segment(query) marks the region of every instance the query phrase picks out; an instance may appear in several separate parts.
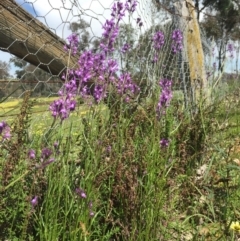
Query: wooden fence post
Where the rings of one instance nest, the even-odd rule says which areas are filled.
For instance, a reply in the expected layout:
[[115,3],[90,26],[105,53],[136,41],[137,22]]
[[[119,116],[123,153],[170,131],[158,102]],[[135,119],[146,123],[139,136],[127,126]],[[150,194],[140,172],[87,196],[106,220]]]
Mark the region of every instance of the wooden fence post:
[[186,56],[189,66],[191,86],[190,86],[192,94],[192,98],[194,102],[194,104],[198,104],[200,99],[204,100],[209,104],[210,91],[208,86],[209,86],[207,81],[205,68],[204,57],[201,38],[199,25],[197,19],[194,4],[192,0],[182,0],[180,6],[178,3],[178,9],[182,23],[181,24],[185,27],[184,30],[183,35],[185,43],[185,49],[187,53]]

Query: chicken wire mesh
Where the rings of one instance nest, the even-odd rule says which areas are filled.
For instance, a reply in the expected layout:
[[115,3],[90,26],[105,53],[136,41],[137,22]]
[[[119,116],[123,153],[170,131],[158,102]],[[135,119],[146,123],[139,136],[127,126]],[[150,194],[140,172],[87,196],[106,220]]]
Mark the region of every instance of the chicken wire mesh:
[[[78,49],[80,54],[86,50],[98,51],[99,46],[105,21],[111,17],[111,9],[115,1],[104,1],[96,0],[86,1],[64,0],[60,1],[50,0],[8,0],[0,3],[0,44],[1,56],[0,77],[1,81],[0,96],[2,100],[13,98],[21,99],[27,91],[31,90],[33,97],[55,97],[63,84],[62,76],[66,68],[73,68],[77,66],[78,56],[70,56],[64,50],[65,40],[73,31],[78,34],[80,41]],[[185,97],[185,104],[192,101],[189,68],[187,53],[187,42],[183,41],[181,51],[174,54],[172,50],[172,32],[177,29],[183,33],[188,26],[188,21],[179,12],[173,2],[171,6],[171,11],[163,9],[159,10],[154,3],[146,0],[140,0],[138,4],[136,11],[123,18],[119,31],[119,37],[115,45],[114,57],[117,61],[121,70],[131,72],[133,80],[142,86],[142,95],[151,95],[151,90],[155,87],[160,78],[174,79],[174,89],[180,91],[181,95]],[[155,49],[153,40],[154,34],[160,31],[164,34],[164,44],[160,50]],[[1,117],[12,115],[6,107],[0,109]],[[130,50],[127,54],[123,54],[123,47],[126,43],[130,44]],[[9,75],[10,65],[16,72]],[[210,47],[205,40],[204,47],[209,51]],[[48,107],[42,110],[46,111]]]

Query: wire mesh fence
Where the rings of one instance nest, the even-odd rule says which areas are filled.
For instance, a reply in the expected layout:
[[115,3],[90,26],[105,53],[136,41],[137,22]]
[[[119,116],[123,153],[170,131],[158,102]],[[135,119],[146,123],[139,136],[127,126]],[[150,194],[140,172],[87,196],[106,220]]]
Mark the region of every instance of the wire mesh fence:
[[[64,0],[60,1],[46,0],[7,0],[0,3],[0,46],[1,54],[0,77],[1,81],[0,94],[0,99],[13,98],[21,98],[27,90],[31,90],[34,97],[47,97],[56,96],[63,83],[63,75],[67,68],[72,69],[78,65],[78,57],[85,51],[90,51],[97,53],[100,45],[104,23],[110,16],[111,10],[115,1],[104,1],[96,0],[86,1]],[[197,52],[203,48],[204,56],[209,56],[211,52],[211,45],[203,34],[199,46],[195,47],[196,43],[188,37],[188,33],[192,31],[196,34],[195,29],[191,29],[190,24],[192,19],[183,13],[183,1],[173,1],[168,8],[161,8],[153,2],[141,0],[135,12],[124,17],[119,27],[119,37],[115,45],[115,50],[112,54],[118,63],[120,70],[131,72],[133,80],[141,86],[143,95],[150,95],[152,90],[161,78],[174,79],[174,88],[185,100],[185,106],[193,102],[195,89],[201,88],[200,78],[206,78],[204,66],[191,65],[195,56],[189,56],[190,51]],[[73,32],[77,33],[80,41],[77,56],[71,56],[64,50],[65,40]],[[173,33],[177,29],[183,34],[182,44],[176,52],[173,51]],[[159,48],[154,45],[154,35],[160,32],[164,35],[164,43]],[[10,65],[13,70],[9,71]],[[129,48],[124,50],[124,46]],[[199,72],[202,67],[203,71]]]

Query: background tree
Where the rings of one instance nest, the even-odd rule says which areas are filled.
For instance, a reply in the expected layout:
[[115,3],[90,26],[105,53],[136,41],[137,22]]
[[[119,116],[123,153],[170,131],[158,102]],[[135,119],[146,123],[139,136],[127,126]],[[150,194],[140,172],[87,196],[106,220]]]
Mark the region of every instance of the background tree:
[[[227,46],[230,40],[235,42],[240,39],[238,34],[240,26],[240,4],[239,0],[193,0],[193,1],[197,15],[197,18],[205,32],[208,39],[216,42],[218,54],[217,58],[218,60],[218,71],[223,72],[224,64],[226,57]],[[164,11],[170,13],[170,15],[174,16],[174,3],[178,1],[160,0],[152,0],[158,11]],[[186,0],[181,0],[183,4]],[[202,18],[199,17],[202,16]]]
[[74,22],[70,23],[69,28],[73,33],[77,33],[79,37],[79,47],[78,47],[80,52],[89,48],[90,40],[90,34],[88,30],[86,29],[90,28],[90,24],[88,23],[83,19],[80,19],[76,22]]
[[78,49],[80,53],[81,52],[85,50],[90,50],[90,48],[93,52],[97,52],[99,48],[100,42],[100,38],[95,36],[91,36],[90,31],[91,24],[87,22],[83,19],[79,18],[79,20],[74,22],[70,23],[69,28],[72,32],[77,34],[79,37],[79,45]]
[[0,59],[0,79],[4,80],[5,79],[9,77],[11,75],[9,74],[10,68],[10,64],[4,61],[1,61]]
[[25,61],[17,57],[13,57],[9,60],[15,65],[13,66],[20,68],[15,71],[16,78],[21,79],[19,80],[37,81],[47,81],[50,77],[51,79],[52,75],[40,69],[33,65],[32,65]]
[[240,23],[240,2],[233,0],[216,1],[212,0],[203,0],[202,4],[207,7],[204,16],[202,23],[201,23],[209,39],[213,39],[216,43],[218,52],[218,71],[223,72],[224,63],[226,58],[227,44],[231,41],[235,41],[239,38],[239,34],[236,34],[238,31]]
[[[48,73],[42,70],[35,66],[30,64],[23,60],[18,58],[19,57],[13,57],[9,60],[14,64],[14,66],[20,68],[15,71],[16,78],[21,82],[24,91],[28,89],[33,90],[33,95],[47,96],[51,93],[57,93],[60,88],[61,88],[62,84],[59,78],[55,77]],[[49,83],[49,82],[53,82],[54,83]]]

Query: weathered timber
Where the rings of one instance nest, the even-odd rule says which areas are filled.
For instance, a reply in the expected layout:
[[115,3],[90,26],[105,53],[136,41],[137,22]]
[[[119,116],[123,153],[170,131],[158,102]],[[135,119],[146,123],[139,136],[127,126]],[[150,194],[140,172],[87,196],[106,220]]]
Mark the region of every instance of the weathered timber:
[[60,76],[67,67],[72,68],[77,65],[77,57],[69,57],[67,53],[63,49],[65,42],[50,30],[42,23],[27,12],[13,0],[0,0],[0,50],[10,53],[50,73],[51,74]]
[[182,25],[185,26],[185,30],[183,34],[184,42],[185,47],[186,45],[187,54],[186,58],[188,61],[190,74],[191,86],[192,91],[194,96],[192,96],[194,102],[198,102],[200,97],[209,102],[209,87],[207,81],[205,68],[203,48],[201,38],[200,30],[196,15],[194,4],[193,0],[183,0],[179,1],[177,6],[181,17]]

